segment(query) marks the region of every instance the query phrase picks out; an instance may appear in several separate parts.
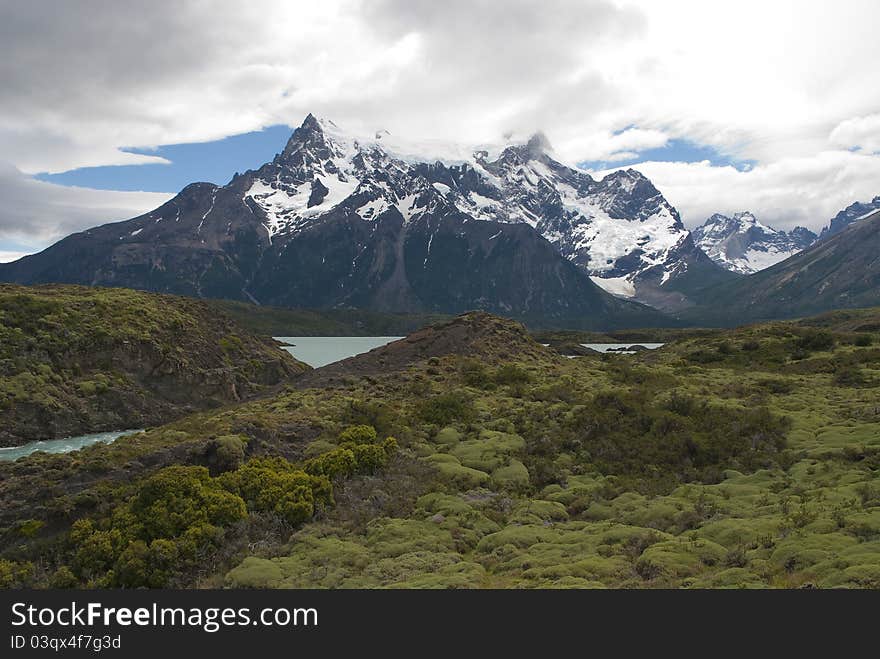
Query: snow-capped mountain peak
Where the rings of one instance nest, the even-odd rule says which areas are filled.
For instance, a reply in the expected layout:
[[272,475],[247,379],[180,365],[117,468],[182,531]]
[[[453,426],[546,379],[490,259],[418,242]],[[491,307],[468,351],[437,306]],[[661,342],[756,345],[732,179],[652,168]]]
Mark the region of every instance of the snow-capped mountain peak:
[[759,222],[755,216],[750,211],[736,212],[733,217],[733,220],[741,225],[740,230],[748,230],[748,227],[755,226],[759,226],[763,229],[773,232],[775,232],[775,230],[765,226]]
[[719,265],[729,270],[743,274],[750,274],[771,266],[803,250],[816,240],[816,234],[803,227],[797,227],[789,232],[778,230],[760,222],[753,213],[747,212],[737,212],[731,217],[720,214],[713,214],[704,224],[693,231],[694,241],[709,257]]
[[646,177],[634,169],[617,170],[596,181],[589,173],[556,160],[549,139],[538,131],[525,142],[492,149],[435,142],[407,142],[383,130],[361,137],[345,133],[334,122],[309,115],[294,132],[281,155],[257,171],[242,200],[263,212],[269,240],[308,229],[333,209],[344,208],[371,222],[394,208],[406,221],[441,208],[469,219],[529,225],[554,245],[561,254],[587,272],[600,285],[617,294],[639,296],[641,288],[661,288],[682,275],[703,257],[694,245],[677,212]]

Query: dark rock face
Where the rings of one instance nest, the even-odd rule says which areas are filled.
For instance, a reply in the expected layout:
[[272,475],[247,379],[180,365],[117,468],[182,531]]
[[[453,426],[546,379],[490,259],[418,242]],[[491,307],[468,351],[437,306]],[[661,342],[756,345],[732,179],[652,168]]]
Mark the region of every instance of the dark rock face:
[[[358,307],[385,311],[458,313],[470,309],[482,309],[544,324],[594,328],[668,324],[668,319],[644,306],[612,297],[590,282],[588,265],[596,260],[585,244],[568,248],[597,226],[618,220],[627,227],[659,219],[681,233],[679,249],[698,254],[677,216],[647,179],[634,172],[618,172],[597,183],[585,174],[560,165],[544,154],[542,140],[506,149],[496,161],[457,165],[409,163],[391,156],[378,145],[362,145],[338,132],[332,122],[322,122],[309,115],[274,161],[237,176],[225,187],[200,182],[186,187],[175,198],[151,212],[128,221],[105,225],[69,236],[43,252],[0,267],[0,280],[26,284],[53,282],[125,287],[199,297],[228,298],[278,306],[323,308]],[[648,272],[642,254],[656,261],[652,246],[643,244],[616,257],[619,264],[601,268],[609,273]],[[591,219],[572,210],[578,204],[598,209]],[[589,203],[576,195],[590,193]]]
[[833,236],[840,232],[856,220],[875,210],[880,210],[880,196],[876,196],[872,201],[866,203],[860,202],[856,202],[839,212],[835,217],[831,219],[829,226],[825,227],[820,234],[819,239],[824,240]]
[[328,188],[322,184],[320,180],[316,179],[312,181],[311,188],[311,193],[307,205],[308,209],[314,206],[320,205],[329,192]]

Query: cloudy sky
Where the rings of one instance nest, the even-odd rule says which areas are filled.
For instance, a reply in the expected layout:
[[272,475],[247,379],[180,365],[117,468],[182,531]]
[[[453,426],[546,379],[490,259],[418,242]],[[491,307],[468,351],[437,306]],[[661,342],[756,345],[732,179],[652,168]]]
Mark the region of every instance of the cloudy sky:
[[154,207],[192,180],[226,181],[234,171],[256,166],[282,148],[287,132],[310,111],[356,131],[384,129],[401,136],[487,144],[542,129],[561,158],[597,172],[632,165],[650,177],[693,227],[714,212],[749,210],[782,229],[801,224],[816,229],[847,204],[880,195],[880,75],[875,47],[880,5],[876,0],[703,2],[695,0],[454,0],[190,1],[90,0],[70,2],[0,0],[0,260],[41,248],[64,234],[102,222],[129,217]]

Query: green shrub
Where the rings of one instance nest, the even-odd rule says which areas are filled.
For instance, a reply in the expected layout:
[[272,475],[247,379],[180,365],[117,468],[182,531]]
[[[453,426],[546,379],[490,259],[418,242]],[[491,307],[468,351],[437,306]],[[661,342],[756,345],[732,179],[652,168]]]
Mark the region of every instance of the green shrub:
[[452,391],[434,396],[422,402],[418,411],[420,418],[425,422],[445,426],[457,421],[467,422],[474,417],[473,400],[461,391]]
[[491,475],[494,483],[501,487],[517,491],[522,491],[528,488],[530,483],[529,478],[529,472],[523,463],[514,459],[507,465],[499,468],[493,471]]
[[704,349],[699,349],[686,355],[686,359],[692,362],[704,364],[723,361],[724,357],[720,352]]
[[827,351],[832,349],[835,344],[835,338],[833,334],[827,331],[821,330],[808,330],[801,334],[795,341],[794,345],[796,349],[807,352],[818,351]]
[[833,378],[833,383],[839,386],[854,387],[861,387],[867,385],[867,380],[862,369],[852,365],[842,365],[835,370]]
[[304,463],[304,470],[308,473],[317,476],[324,476],[331,479],[341,476],[345,477],[354,473],[356,469],[357,464],[354,452],[351,448],[338,448],[322,454],[315,458],[308,460]]
[[463,489],[469,489],[488,483],[490,476],[484,471],[464,466],[455,456],[448,454],[434,454],[424,459],[435,468],[442,480],[453,484]]
[[249,511],[276,513],[288,523],[295,525],[310,519],[315,513],[316,505],[330,504],[332,500],[332,490],[327,476],[310,474],[296,467],[282,458],[258,458],[250,461],[234,472],[228,472],[220,476],[219,480],[227,490],[243,499]]
[[794,386],[791,381],[778,378],[766,378],[757,381],[755,385],[773,394],[786,394],[790,393],[794,390]]
[[206,467],[195,467],[174,466],[164,468],[145,480],[126,510],[131,513],[134,533],[136,537],[148,541],[158,538],[173,538],[181,535],[190,527],[204,525],[226,526],[247,516],[244,502],[237,494],[224,490],[216,479],[211,478]]
[[0,589],[24,588],[30,585],[34,572],[34,567],[32,563],[28,562],[16,562],[4,559],[0,559]]
[[54,572],[49,581],[49,586],[54,589],[69,589],[79,587],[79,580],[70,568],[66,565],[62,565]]
[[45,522],[41,520],[31,519],[22,521],[17,524],[18,533],[24,537],[31,538],[35,537],[45,525]]
[[243,346],[243,343],[240,337],[230,334],[223,337],[219,340],[219,344],[222,350],[226,353],[233,353],[242,350]]
[[340,446],[347,443],[356,444],[362,444],[373,443],[377,438],[377,431],[373,426],[362,424],[350,426],[340,433],[339,438]]
[[680,416],[690,416],[697,410],[697,403],[694,397],[688,395],[684,395],[674,391],[670,396],[665,406],[666,409]]
[[371,426],[376,430],[378,435],[384,436],[393,433],[395,429],[396,412],[386,404],[380,401],[351,400],[343,411],[342,421],[350,425],[366,425]]
[[246,438],[238,435],[224,435],[216,439],[208,449],[213,452],[214,463],[218,470],[223,471],[227,471],[237,469],[244,460],[247,443]]
[[397,439],[388,436],[381,444],[367,443],[358,444],[350,442],[346,442],[345,446],[338,448],[306,461],[303,466],[304,471],[315,476],[322,476],[330,479],[349,476],[355,473],[371,473],[385,466],[390,458],[398,449]]
[[472,359],[463,359],[459,368],[464,383],[468,386],[484,389],[491,389],[495,383],[487,368],[482,362]]
[[861,347],[865,347],[869,346],[873,344],[873,339],[872,335],[868,334],[858,334],[853,340],[853,345]]
[[442,446],[452,446],[460,442],[462,437],[461,433],[456,428],[451,426],[447,426],[439,431],[435,439],[436,443]]
[[494,372],[493,380],[500,385],[509,385],[526,384],[531,381],[531,376],[527,371],[515,364],[505,364]]

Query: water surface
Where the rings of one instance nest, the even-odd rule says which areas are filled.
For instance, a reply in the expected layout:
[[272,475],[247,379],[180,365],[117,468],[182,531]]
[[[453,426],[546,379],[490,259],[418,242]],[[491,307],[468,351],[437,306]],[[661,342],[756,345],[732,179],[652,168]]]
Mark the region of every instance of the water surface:
[[287,344],[284,348],[299,360],[315,368],[327,365],[371,350],[402,338],[397,336],[374,337],[273,337],[277,340]]
[[639,345],[652,350],[662,347],[665,343],[648,343],[632,342],[630,343],[582,343],[581,345],[603,353],[609,352],[613,354],[634,354],[636,351],[625,350],[635,345]]
[[110,443],[122,436],[136,433],[141,430],[123,430],[89,434],[85,435],[54,440],[37,440],[20,446],[0,448],[0,461],[11,461],[38,451],[49,453],[65,453],[78,450],[87,446],[98,443]]

